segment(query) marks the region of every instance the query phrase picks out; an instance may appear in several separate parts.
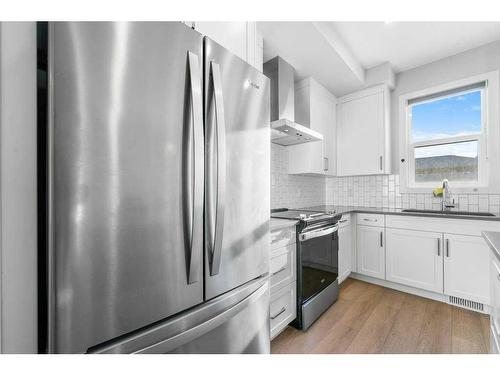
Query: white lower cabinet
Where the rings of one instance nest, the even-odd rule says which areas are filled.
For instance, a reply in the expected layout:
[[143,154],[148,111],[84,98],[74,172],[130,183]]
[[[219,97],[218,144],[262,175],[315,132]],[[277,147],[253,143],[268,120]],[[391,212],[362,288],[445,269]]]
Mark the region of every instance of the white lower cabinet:
[[338,272],[338,280],[340,285],[343,281],[347,278],[351,272],[352,268],[351,259],[352,261],[352,232],[350,223],[347,218],[342,217],[339,223],[340,227],[338,233]]
[[488,272],[490,261],[489,254],[490,250],[482,237],[470,236],[444,233],[445,244],[444,249],[445,256],[444,261],[444,294],[454,296],[490,305],[490,281]]
[[497,260],[493,254],[490,254],[490,285],[491,305],[492,307],[490,321],[490,327],[491,331],[490,336],[491,341],[490,345],[490,352],[498,354],[500,353],[500,261]]
[[292,283],[271,294],[270,311],[270,325],[271,333],[270,331],[271,340],[279,334],[296,316],[296,290],[295,283]]
[[285,286],[294,282],[296,278],[296,254],[295,243],[279,249],[274,252],[270,262],[271,293],[275,292]]
[[386,228],[386,280],[414,287],[439,293],[443,292],[443,237],[442,233],[418,231],[401,229]]
[[295,223],[294,225],[279,228],[271,231],[270,279],[271,292],[270,313],[270,334],[272,339],[276,336],[292,321],[296,318],[296,254],[295,231]]
[[360,274],[376,278],[385,279],[385,249],[384,228],[379,226],[357,225],[356,231],[357,259],[357,272]]

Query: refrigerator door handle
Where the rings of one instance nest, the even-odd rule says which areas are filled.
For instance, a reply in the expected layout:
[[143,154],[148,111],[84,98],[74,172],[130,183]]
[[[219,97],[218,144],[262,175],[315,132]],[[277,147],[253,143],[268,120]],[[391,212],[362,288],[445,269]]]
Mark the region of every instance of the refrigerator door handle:
[[[215,110],[216,156],[217,175],[216,178],[216,203],[215,224],[214,228],[215,233],[212,247],[213,249],[211,257],[210,272],[211,276],[218,275],[221,261],[222,241],[224,224],[225,190],[226,167],[225,146],[225,133],[224,110],[221,78],[219,65],[212,61],[210,63],[210,75],[212,79],[213,89],[213,102]],[[211,196],[209,199],[213,199]]]
[[204,151],[201,80],[198,56],[188,50],[188,62],[189,68],[191,117],[188,141],[190,145],[187,149],[191,152],[191,156],[187,158],[188,162],[185,169],[186,176],[186,181],[184,185],[186,190],[187,215],[190,219],[187,224],[189,238],[188,275],[188,285],[199,281],[200,268],[201,264],[203,232],[203,197],[204,175]]

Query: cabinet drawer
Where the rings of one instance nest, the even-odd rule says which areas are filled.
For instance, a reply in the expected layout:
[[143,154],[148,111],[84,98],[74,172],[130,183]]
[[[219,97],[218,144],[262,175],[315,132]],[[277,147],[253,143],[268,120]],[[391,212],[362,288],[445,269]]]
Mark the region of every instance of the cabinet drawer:
[[271,293],[296,280],[296,244],[292,244],[273,252],[270,262]]
[[270,313],[270,317],[271,339],[272,339],[286,327],[296,316],[296,285],[294,281],[292,283],[280,289],[276,292],[271,294]]
[[349,214],[343,214],[340,220],[339,221],[339,228],[343,228],[349,226],[351,223],[351,215]]
[[384,227],[385,225],[385,219],[384,215],[380,214],[376,214],[358,213],[357,216],[357,224],[371,226]]
[[284,228],[276,229],[271,231],[271,250],[274,250],[292,244],[296,242],[296,233],[295,226],[290,226]]

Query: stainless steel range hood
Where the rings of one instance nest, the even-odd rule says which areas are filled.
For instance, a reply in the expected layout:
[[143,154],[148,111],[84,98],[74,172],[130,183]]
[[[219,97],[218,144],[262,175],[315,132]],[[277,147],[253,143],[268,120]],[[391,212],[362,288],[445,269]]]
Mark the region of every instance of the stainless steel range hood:
[[301,124],[295,123],[295,115],[294,102],[295,98],[294,91],[294,68],[284,60],[277,56],[264,64],[264,74],[271,79],[271,89],[270,93],[271,99],[271,142],[286,146],[323,140],[323,135]]

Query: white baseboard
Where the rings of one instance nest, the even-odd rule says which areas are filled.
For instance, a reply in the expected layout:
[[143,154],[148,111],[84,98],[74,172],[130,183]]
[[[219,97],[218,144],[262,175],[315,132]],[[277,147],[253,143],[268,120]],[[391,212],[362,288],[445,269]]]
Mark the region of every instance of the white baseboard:
[[[357,273],[353,272],[348,277],[366,282],[378,285],[403,292],[438,301],[469,310],[474,311],[477,310],[468,309],[463,306],[459,306],[449,303],[449,296],[412,287],[400,284],[385,280],[375,278]],[[487,315],[491,315],[491,306],[487,305],[484,305],[484,312],[478,311],[479,313],[483,313]]]

